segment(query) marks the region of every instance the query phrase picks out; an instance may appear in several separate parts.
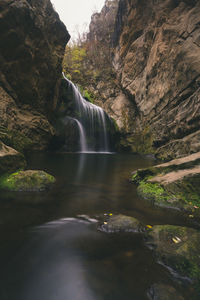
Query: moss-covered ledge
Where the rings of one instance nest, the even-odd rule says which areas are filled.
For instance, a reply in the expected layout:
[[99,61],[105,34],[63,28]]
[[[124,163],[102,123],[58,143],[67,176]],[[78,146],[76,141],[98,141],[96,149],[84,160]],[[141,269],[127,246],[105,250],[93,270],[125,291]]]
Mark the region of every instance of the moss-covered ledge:
[[200,152],[192,155],[179,159],[174,160],[168,163],[163,164],[149,168],[136,171],[132,176],[132,181],[138,185],[137,191],[140,196],[147,200],[152,202],[153,205],[171,207],[182,208],[188,210],[193,213],[199,215],[200,201]]
[[5,175],[0,178],[0,189],[19,192],[21,191],[24,192],[38,192],[43,191],[51,187],[54,182],[55,184],[55,178],[51,175],[43,171],[39,170],[27,170],[25,171],[20,171],[13,173],[9,175]]

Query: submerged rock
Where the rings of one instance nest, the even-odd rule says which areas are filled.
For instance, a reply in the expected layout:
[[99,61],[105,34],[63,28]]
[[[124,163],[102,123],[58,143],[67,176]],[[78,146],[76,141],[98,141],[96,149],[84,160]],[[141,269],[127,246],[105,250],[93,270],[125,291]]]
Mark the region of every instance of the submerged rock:
[[174,276],[186,283],[191,283],[191,279],[195,289],[200,293],[200,232],[194,229],[190,228],[183,227],[170,225],[159,225],[155,226],[146,233],[146,242],[152,249],[152,245],[155,251],[158,261],[167,266],[172,272]]
[[107,217],[103,223],[104,224],[99,225],[98,229],[105,232],[109,233],[120,232],[140,232],[143,230],[143,226],[142,225],[136,218],[120,214],[118,215],[112,215]]
[[34,192],[38,192],[43,191],[47,189],[55,182],[55,178],[51,175],[43,171],[37,170],[29,170],[25,171],[20,171],[7,176],[2,177],[0,180],[0,188],[5,189],[11,191],[16,191],[29,192],[33,191]]
[[8,172],[13,172],[26,166],[26,163],[23,155],[12,148],[6,145],[0,141],[0,175],[1,175]]

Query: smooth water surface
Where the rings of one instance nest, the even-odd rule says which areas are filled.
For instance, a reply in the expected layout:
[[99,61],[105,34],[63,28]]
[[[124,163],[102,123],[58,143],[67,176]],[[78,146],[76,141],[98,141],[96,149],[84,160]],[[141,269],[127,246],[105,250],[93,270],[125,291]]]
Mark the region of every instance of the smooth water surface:
[[153,284],[160,283],[172,286],[176,289],[180,289],[187,299],[189,293],[184,286],[180,287],[166,268],[156,262],[153,252],[145,246],[143,239],[140,235],[131,233],[121,234],[107,234],[97,230],[97,218],[106,213],[121,213],[134,216],[147,224],[186,224],[185,217],[175,211],[169,213],[165,210],[154,210],[138,197],[136,193],[136,188],[129,180],[132,171],[155,164],[153,158],[134,155],[100,154],[35,154],[30,157],[28,169],[44,169],[56,177],[57,181],[55,185],[50,191],[42,193],[2,193],[0,201],[0,298],[2,300],[140,300],[148,299],[147,294]]

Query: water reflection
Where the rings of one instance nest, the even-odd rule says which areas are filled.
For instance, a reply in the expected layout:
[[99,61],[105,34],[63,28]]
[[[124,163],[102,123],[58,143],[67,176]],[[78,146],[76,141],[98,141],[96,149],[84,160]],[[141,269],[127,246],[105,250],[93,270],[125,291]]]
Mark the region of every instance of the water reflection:
[[150,250],[145,247],[141,237],[133,234],[117,235],[107,235],[97,231],[95,223],[75,218],[67,218],[57,221],[51,222],[35,228],[30,233],[29,239],[8,264],[0,283],[4,287],[5,299],[0,292],[1,299],[30,300],[42,300],[46,299],[51,300],[114,300],[128,300],[132,299],[139,300],[146,300],[146,294],[148,289],[153,283],[159,281],[162,274],[162,282],[172,284],[168,271],[163,267],[156,263]]
[[[57,181],[53,189],[42,194],[11,193],[11,194],[2,193],[0,204],[0,236],[1,240],[0,249],[0,300],[7,300],[114,300],[147,300],[147,292],[152,285],[157,282],[172,286],[177,287],[167,269],[156,263],[155,258],[151,251],[144,246],[143,238],[139,235],[129,234],[107,235],[96,230],[95,216],[106,212],[121,213],[132,215],[149,224],[175,224],[190,225],[184,216],[151,207],[138,198],[135,187],[127,181],[132,171],[143,167],[147,167],[155,163],[153,159],[133,155],[77,154],[39,154],[31,156],[28,169],[42,169],[54,175]],[[84,215],[89,215],[94,219],[88,220]]]

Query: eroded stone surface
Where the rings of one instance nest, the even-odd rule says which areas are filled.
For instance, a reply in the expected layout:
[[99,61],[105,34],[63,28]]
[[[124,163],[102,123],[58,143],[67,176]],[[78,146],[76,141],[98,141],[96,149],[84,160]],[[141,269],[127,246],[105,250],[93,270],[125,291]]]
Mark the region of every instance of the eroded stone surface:
[[5,174],[3,173],[13,172],[26,166],[25,160],[23,155],[12,148],[7,146],[1,142],[0,143],[0,175]]
[[[198,0],[186,1],[165,0],[161,1],[146,0],[142,1],[132,0],[120,0],[116,20],[112,44],[113,56],[113,63],[117,78],[112,86],[101,85],[96,87],[105,94],[103,106],[107,112],[116,119],[122,133],[122,145],[133,152],[150,153],[155,152],[157,156],[168,160],[200,151],[200,48],[199,38],[200,32],[200,4]],[[119,107],[119,96],[122,92],[126,99],[126,105]],[[95,18],[91,27],[91,31],[95,31]],[[100,19],[106,16],[102,13]],[[112,92],[107,96],[107,90]],[[128,107],[129,113],[125,112]],[[112,30],[109,35],[112,36]]]
[[[56,107],[58,99],[58,92],[62,69],[62,62],[65,46],[69,39],[69,35],[64,25],[60,20],[58,15],[53,8],[50,0],[20,0],[16,1],[10,0],[0,0],[0,32],[1,36],[0,47],[0,62],[1,66],[0,75],[0,126],[9,131],[14,131],[30,139],[32,143],[32,149],[44,149],[48,143],[49,139],[54,133],[53,129],[49,122]],[[16,143],[12,144],[7,136],[6,142],[14,147]],[[0,139],[4,140],[0,133]]]

